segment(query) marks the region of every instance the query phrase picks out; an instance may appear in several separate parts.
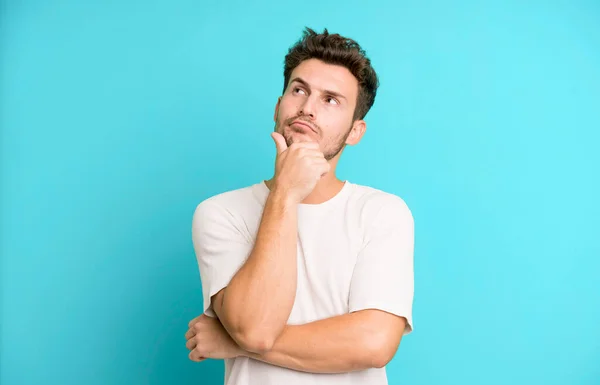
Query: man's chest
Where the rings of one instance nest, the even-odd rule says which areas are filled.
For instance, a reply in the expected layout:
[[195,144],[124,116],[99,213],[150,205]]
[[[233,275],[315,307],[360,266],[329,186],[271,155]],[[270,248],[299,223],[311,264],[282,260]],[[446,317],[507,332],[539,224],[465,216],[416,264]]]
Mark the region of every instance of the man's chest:
[[289,323],[303,323],[348,313],[348,301],[354,268],[363,239],[358,228],[335,218],[330,218],[316,223],[299,223],[297,253],[297,289],[295,302],[289,319]]

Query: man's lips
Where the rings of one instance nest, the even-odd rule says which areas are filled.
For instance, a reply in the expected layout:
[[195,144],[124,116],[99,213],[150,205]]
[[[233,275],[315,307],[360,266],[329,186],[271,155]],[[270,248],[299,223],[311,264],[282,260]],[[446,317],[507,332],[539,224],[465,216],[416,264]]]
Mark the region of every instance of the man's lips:
[[316,131],[312,126],[305,122],[298,120],[291,122],[291,125],[298,125],[307,128],[316,133]]

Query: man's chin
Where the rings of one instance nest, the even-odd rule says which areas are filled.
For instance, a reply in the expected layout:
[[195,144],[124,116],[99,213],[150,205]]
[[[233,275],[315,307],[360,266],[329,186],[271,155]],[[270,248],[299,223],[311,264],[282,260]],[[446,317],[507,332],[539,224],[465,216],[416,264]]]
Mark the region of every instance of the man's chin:
[[312,142],[318,143],[316,142],[319,142],[307,134],[295,132],[293,133],[285,136],[288,147],[293,143]]

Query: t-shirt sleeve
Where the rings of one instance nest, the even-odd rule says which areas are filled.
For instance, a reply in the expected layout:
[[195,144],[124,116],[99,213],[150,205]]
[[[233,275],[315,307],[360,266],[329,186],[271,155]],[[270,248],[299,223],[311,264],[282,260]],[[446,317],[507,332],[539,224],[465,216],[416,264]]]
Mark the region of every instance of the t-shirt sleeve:
[[227,210],[214,201],[208,200],[199,204],[194,213],[192,223],[192,235],[193,245],[199,269],[203,295],[204,313],[210,316],[215,316],[211,302],[211,297],[227,286],[231,280],[247,259],[253,247],[252,241],[240,231],[240,219],[235,217]]
[[414,290],[414,265],[413,261],[414,247],[414,224],[413,217],[406,203],[398,197],[394,197],[381,207],[373,222],[367,227],[364,245],[358,256],[351,282],[349,300],[349,312],[368,309],[377,309],[406,318],[407,322],[404,334],[408,334],[413,330],[412,309]]

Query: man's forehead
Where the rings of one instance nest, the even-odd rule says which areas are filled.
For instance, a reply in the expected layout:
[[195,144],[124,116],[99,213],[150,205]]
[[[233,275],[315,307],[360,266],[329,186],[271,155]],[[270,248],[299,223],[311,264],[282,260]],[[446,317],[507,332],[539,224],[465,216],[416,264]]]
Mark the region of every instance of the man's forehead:
[[296,67],[292,72],[290,81],[298,80],[305,83],[312,88],[322,91],[327,90],[336,92],[348,97],[356,93],[358,83],[356,79],[348,69],[342,66],[329,64],[313,59],[305,61]]

